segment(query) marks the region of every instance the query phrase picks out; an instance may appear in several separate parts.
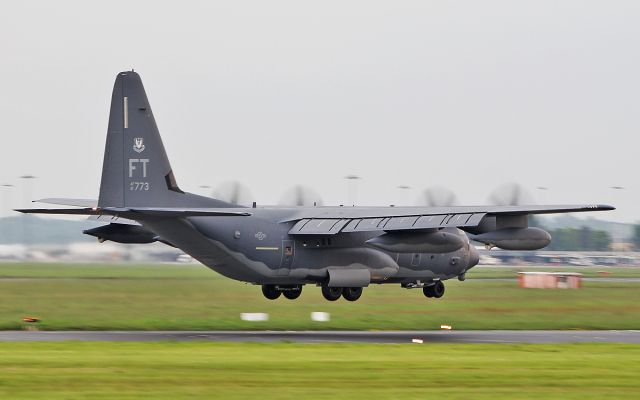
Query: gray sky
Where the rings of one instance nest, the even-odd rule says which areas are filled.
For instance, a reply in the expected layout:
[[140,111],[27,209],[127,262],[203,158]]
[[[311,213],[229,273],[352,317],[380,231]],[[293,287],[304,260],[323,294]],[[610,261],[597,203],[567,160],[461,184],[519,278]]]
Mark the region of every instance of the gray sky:
[[[4,3],[0,23],[0,182],[18,185],[14,190],[2,188],[2,208],[24,206],[20,175],[34,174],[32,197],[97,197],[112,85],[117,72],[133,68],[141,74],[180,188],[201,193],[200,185],[214,186],[233,178],[249,186],[259,204],[275,203],[289,186],[303,181],[319,191],[328,205],[347,202],[346,174],[362,175],[356,195],[360,204],[400,204],[413,202],[422,188],[441,184],[454,190],[461,204],[483,204],[494,187],[515,180],[531,191],[537,203],[612,203],[620,209],[598,217],[621,221],[637,221],[640,190],[637,181],[640,73],[640,1],[543,1],[437,1],[207,2],[111,1],[107,2],[33,1]],[[402,184],[415,188],[408,193],[395,188]],[[624,186],[626,190],[613,190],[609,186]]]

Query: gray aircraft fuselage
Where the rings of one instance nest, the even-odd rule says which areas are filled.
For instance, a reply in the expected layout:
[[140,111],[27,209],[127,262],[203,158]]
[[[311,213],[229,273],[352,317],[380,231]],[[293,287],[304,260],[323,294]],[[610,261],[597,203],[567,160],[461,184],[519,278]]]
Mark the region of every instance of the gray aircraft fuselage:
[[287,234],[295,222],[281,222],[296,214],[297,209],[279,208],[249,208],[237,210],[252,213],[246,217],[189,217],[182,221],[162,221],[158,220],[140,221],[143,225],[210,268],[223,275],[233,279],[259,284],[304,284],[325,282],[328,267],[367,268],[371,270],[371,283],[404,283],[419,281],[444,280],[459,276],[478,263],[477,249],[471,246],[465,232],[454,228],[456,233],[466,244],[458,250],[440,254],[418,253],[392,253],[363,244],[368,240],[382,233],[360,232],[333,236],[311,235],[301,238]]

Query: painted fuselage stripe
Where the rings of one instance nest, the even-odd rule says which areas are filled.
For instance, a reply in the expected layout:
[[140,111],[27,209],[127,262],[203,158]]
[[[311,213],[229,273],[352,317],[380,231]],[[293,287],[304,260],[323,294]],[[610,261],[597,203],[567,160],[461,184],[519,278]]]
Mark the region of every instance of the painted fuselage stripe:
[[124,123],[124,128],[127,129],[128,127],[128,97],[124,97],[123,100],[123,105]]

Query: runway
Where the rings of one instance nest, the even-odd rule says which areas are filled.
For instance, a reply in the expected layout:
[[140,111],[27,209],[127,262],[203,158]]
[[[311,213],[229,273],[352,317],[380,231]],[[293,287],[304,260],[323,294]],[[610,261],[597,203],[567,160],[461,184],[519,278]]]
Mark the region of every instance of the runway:
[[623,343],[640,344],[640,330],[582,331],[517,331],[490,330],[486,331],[0,331],[0,342],[59,341],[107,341],[116,342],[173,341],[252,342],[268,343],[281,342],[312,343],[383,343],[394,344],[421,342],[425,344],[432,343],[605,343]]

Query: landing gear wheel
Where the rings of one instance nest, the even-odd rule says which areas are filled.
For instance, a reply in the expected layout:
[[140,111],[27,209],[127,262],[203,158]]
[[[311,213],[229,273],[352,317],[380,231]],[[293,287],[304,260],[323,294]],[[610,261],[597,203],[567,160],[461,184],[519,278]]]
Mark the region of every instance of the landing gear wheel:
[[432,286],[433,290],[433,297],[436,298],[440,298],[444,295],[445,291],[445,286],[443,282],[441,281],[436,281],[434,285]]
[[351,302],[358,300],[361,296],[363,291],[363,287],[350,287],[346,288],[343,288],[342,295],[347,301],[353,301]]
[[302,290],[302,286],[298,286],[293,289],[284,291],[281,293],[285,296],[284,297],[290,300],[294,300],[300,297]]
[[333,301],[334,301],[338,300],[341,296],[343,292],[343,289],[338,287],[329,287],[323,286],[322,289],[322,294],[326,300]]
[[281,291],[278,290],[275,285],[262,285],[262,292],[265,297],[266,298],[270,300],[274,300],[281,296]]
[[440,298],[444,295],[445,291],[445,287],[442,281],[437,281],[432,285],[423,287],[423,291],[424,295],[429,298]]

